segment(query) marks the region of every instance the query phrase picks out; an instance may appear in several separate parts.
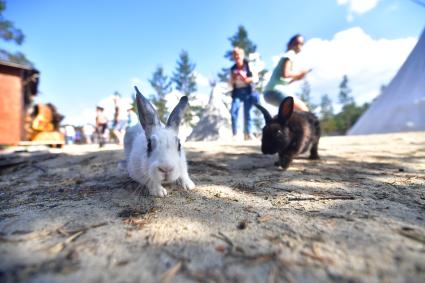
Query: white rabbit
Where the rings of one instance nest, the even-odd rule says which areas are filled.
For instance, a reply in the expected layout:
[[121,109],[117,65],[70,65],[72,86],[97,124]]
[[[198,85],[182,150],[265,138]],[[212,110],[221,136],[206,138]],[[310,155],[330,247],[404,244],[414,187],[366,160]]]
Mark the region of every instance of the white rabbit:
[[124,139],[124,148],[128,172],[130,177],[137,182],[147,187],[151,195],[155,196],[164,197],[167,193],[166,189],[161,184],[166,183],[178,182],[185,190],[194,189],[195,185],[188,175],[186,159],[184,151],[177,136],[180,123],[188,104],[188,100],[187,96],[183,96],[170,115],[166,127],[163,126],[155,109],[136,87],[136,103],[140,124],[135,125],[127,130]]

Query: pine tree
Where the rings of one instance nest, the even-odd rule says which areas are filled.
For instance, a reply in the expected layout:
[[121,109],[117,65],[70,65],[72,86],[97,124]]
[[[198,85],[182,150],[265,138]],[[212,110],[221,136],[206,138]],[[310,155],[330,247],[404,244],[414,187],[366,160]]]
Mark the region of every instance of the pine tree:
[[352,96],[350,96],[351,90],[348,85],[349,79],[345,74],[339,87],[340,87],[339,96],[338,94],[339,101],[342,105],[342,109],[340,113],[338,113],[335,117],[336,128],[339,133],[344,134],[352,127],[357,120],[368,108],[368,104],[364,104],[363,106],[357,106]]
[[348,85],[348,78],[345,74],[343,78],[339,86],[340,86],[340,90],[338,96],[339,102],[343,105],[341,111],[336,114],[332,113],[334,112],[331,100],[327,94],[322,95],[321,99],[320,108],[321,108],[320,113],[320,119],[321,129],[323,134],[345,134],[347,130],[351,128],[358,119],[367,109],[369,105],[366,103],[361,106],[357,106],[352,96],[350,96],[351,90]]
[[321,131],[323,135],[325,135],[332,134],[336,132],[336,126],[334,116],[334,112],[333,108],[332,101],[327,94],[325,94],[321,96],[320,109],[320,121]]
[[[0,39],[7,41],[11,41],[18,45],[22,45],[24,41],[25,37],[22,31],[14,26],[13,22],[9,21],[4,18],[3,13],[6,9],[6,4],[4,0],[0,0]],[[33,66],[33,63],[29,61],[23,53],[19,52],[12,53],[4,49],[0,48],[0,60],[2,60],[24,65]]]
[[[189,103],[191,100],[193,101],[192,93],[197,91],[196,78],[194,72],[196,65],[191,62],[187,51],[183,50],[180,54],[177,63],[176,69],[173,75],[172,80],[175,84],[177,89],[189,98]],[[200,107],[196,107],[189,104],[189,109],[185,113],[185,122],[191,123],[194,115],[199,116],[201,111]]]
[[333,108],[332,101],[327,94],[325,94],[321,96],[320,110],[321,118],[322,119],[330,119],[334,115],[333,111],[334,112]]
[[306,104],[310,111],[313,112],[317,107],[317,105],[313,104],[311,100],[311,87],[308,81],[306,80],[305,80],[301,88],[301,93],[299,94],[298,95],[302,101]]
[[[248,33],[245,28],[244,26],[240,25],[238,28],[237,32],[232,36],[228,38],[232,47],[230,50],[226,51],[224,57],[230,60],[231,61],[233,60],[232,55],[233,48],[237,46],[243,49],[244,50],[246,55],[250,54],[255,52],[257,47],[248,37]],[[229,75],[230,69],[228,68],[222,68],[221,72],[217,74],[220,81],[224,82],[229,80]]]
[[172,80],[176,85],[176,89],[186,95],[190,98],[192,93],[197,90],[196,79],[194,72],[196,65],[190,62],[190,59],[187,51],[183,50],[179,56],[179,61],[177,61],[176,71],[173,75]]
[[340,104],[342,104],[342,111],[335,116],[336,127],[339,133],[344,134],[349,128],[353,122],[352,121],[351,116],[353,111],[353,107],[355,107],[354,99],[350,96],[351,90],[348,84],[349,81],[347,75],[344,75],[341,82],[339,86],[339,90],[338,99]]
[[339,101],[343,106],[349,104],[353,103],[354,101],[353,97],[350,96],[351,90],[348,85],[349,80],[348,79],[347,75],[344,75],[342,81],[339,86],[340,90],[338,95]]
[[222,68],[220,72],[217,75],[219,81],[222,82],[228,82],[230,79],[229,75],[230,71],[230,67],[226,68]]
[[230,60],[232,60],[232,51],[235,46],[239,47],[243,49],[246,55],[250,54],[255,52],[257,47],[248,37],[248,33],[245,28],[243,25],[239,26],[237,31],[236,34],[229,38],[227,39],[231,42],[232,49],[227,51],[224,57]]
[[171,86],[172,82],[164,73],[164,69],[159,65],[153,74],[151,79],[149,79],[149,82],[156,93],[152,98],[153,103],[155,106],[160,117],[161,121],[165,122],[168,116],[166,104],[165,95],[171,91]]

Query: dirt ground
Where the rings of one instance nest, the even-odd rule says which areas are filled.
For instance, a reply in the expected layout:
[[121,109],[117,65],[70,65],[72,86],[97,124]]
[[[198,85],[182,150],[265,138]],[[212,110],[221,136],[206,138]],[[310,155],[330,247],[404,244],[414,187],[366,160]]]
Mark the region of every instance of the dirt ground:
[[257,142],[234,144],[202,143],[185,143],[190,174],[197,186],[194,191],[184,192],[173,186],[166,198],[149,197],[135,184],[130,182],[125,171],[119,165],[124,151],[111,145],[99,151],[96,146],[70,146],[60,150],[3,153],[0,158],[0,282],[288,282],[425,282],[425,133],[399,134],[350,137],[324,137],[319,147],[320,161],[311,161],[303,157],[297,158],[286,172],[273,165],[277,157],[262,155]]

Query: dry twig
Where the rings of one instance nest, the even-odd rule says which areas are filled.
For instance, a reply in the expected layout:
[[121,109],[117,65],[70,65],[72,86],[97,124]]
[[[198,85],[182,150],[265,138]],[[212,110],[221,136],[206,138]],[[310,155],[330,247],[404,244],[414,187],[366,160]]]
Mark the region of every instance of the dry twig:
[[167,283],[171,282],[171,281],[177,273],[178,272],[181,270],[182,266],[182,262],[180,260],[178,263],[169,269],[162,275],[161,282],[163,283]]
[[313,201],[330,200],[353,200],[356,198],[353,196],[324,196],[322,197],[293,197],[288,198],[288,201]]

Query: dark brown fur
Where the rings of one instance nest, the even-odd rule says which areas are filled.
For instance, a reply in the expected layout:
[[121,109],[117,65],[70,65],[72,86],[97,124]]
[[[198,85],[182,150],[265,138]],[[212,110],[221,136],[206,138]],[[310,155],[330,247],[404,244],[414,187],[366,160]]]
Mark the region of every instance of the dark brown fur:
[[312,112],[301,112],[293,111],[293,101],[292,97],[288,97],[280,104],[278,115],[272,118],[266,109],[258,105],[257,106],[263,114],[267,123],[263,128],[261,149],[264,154],[273,154],[278,153],[279,157],[278,165],[286,170],[294,157],[299,154],[303,153],[310,149],[310,159],[319,159],[318,150],[318,144],[320,137],[320,126],[318,118]]

